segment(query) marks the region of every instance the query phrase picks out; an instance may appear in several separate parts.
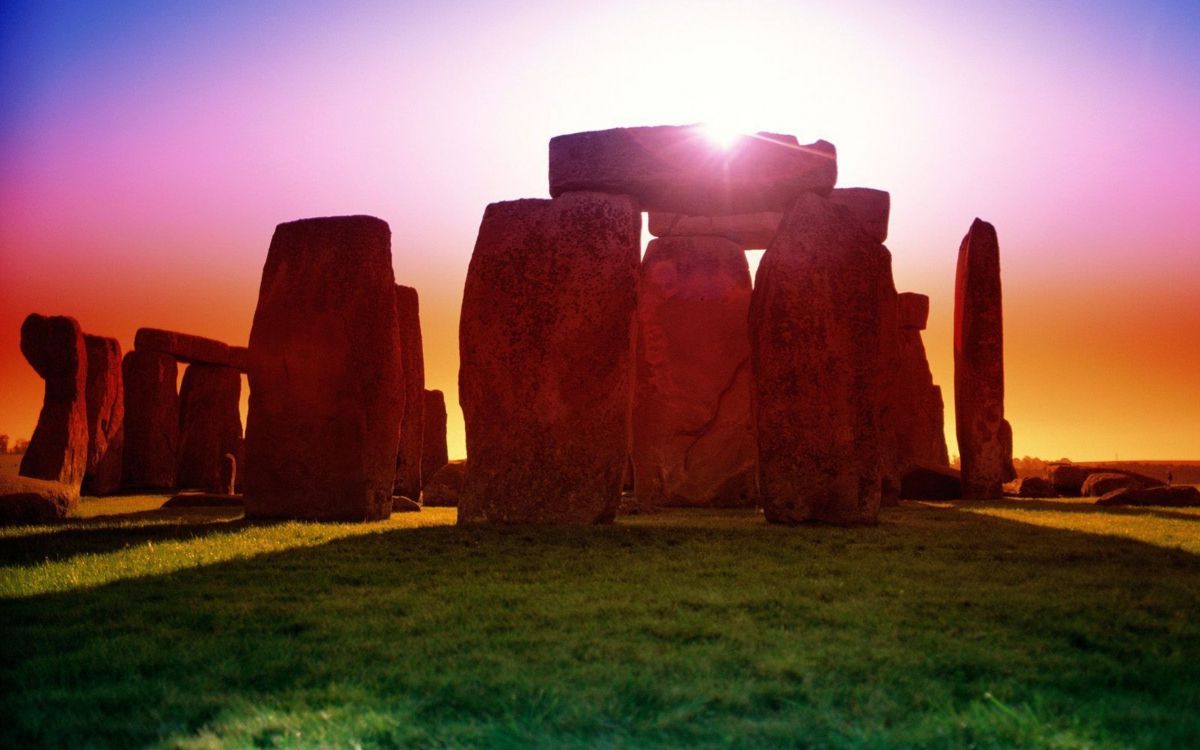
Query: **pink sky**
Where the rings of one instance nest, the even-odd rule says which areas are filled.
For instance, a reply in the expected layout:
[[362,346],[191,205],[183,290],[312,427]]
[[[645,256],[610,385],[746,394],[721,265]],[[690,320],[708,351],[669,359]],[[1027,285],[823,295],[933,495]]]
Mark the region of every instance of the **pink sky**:
[[959,3],[723,3],[532,3],[366,4],[349,11],[290,4],[209,4],[179,9],[113,6],[109,14],[14,6],[4,40],[4,81],[11,92],[0,127],[0,433],[29,437],[40,405],[41,383],[17,350],[19,323],[29,311],[74,315],[88,332],[117,336],[128,349],[137,326],[171,328],[245,343],[269,238],[276,223],[306,216],[368,212],[391,223],[397,280],[421,292],[428,387],[445,389],[451,412],[451,454],[462,455],[462,428],[455,395],[457,317],[465,271],[483,207],[490,201],[546,195],[546,143],[553,134],[625,125],[710,121],[831,140],[839,147],[840,185],[882,187],[893,194],[890,248],[900,289],[930,293],[934,307],[926,339],[936,379],[947,393],[949,438],[954,453],[950,321],[956,249],[975,215],[999,228],[1005,289],[1009,420],[1014,424],[1016,453],[1053,458],[1200,458],[1200,55],[1193,44],[1200,22],[1190,6],[1068,3],[1047,11],[1034,3],[971,8]]

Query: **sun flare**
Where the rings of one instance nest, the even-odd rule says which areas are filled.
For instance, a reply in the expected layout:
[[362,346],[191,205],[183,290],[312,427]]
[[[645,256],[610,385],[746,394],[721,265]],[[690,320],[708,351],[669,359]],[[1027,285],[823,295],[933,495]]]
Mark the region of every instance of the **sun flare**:
[[706,122],[702,126],[705,137],[715,145],[724,150],[733,146],[739,138],[747,134],[746,130],[730,123],[714,122]]

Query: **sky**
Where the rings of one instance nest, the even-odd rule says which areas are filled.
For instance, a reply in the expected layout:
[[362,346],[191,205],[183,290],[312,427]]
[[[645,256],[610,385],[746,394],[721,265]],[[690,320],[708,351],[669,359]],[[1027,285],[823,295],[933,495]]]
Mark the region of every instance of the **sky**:
[[976,215],[995,224],[1000,236],[1005,309],[1007,405],[1017,455],[1081,459],[1200,459],[1200,46],[1200,3],[964,2],[841,0],[834,2],[444,2],[440,3],[164,2],[29,3],[11,0],[0,6],[0,338],[0,433],[28,438],[36,422],[43,385],[18,351],[20,323],[29,312],[72,315],[88,333],[116,336],[127,351],[139,326],[169,328],[245,344],[273,226],[301,217],[367,213],[390,222],[396,278],[421,294],[427,386],[447,392],[451,457],[465,455],[457,399],[457,322],[465,273],[483,209],[491,201],[547,196],[547,141],[556,134],[621,126],[702,122],[830,140],[839,147],[839,185],[883,188],[892,192],[891,249],[898,288],[933,298],[925,346],[947,402],[947,437],[953,454],[952,300],[957,246]]

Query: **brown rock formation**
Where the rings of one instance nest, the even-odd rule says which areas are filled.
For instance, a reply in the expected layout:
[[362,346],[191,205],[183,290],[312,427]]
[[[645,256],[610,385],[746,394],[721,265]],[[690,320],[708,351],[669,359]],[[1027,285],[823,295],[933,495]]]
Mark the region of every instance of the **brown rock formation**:
[[930,307],[930,302],[927,295],[909,292],[898,294],[899,327],[903,330],[922,331],[926,329]]
[[1080,492],[1083,497],[1099,497],[1118,489],[1143,489],[1151,487],[1162,486],[1162,482],[1125,473],[1114,473],[1103,472],[1090,474],[1082,484]]
[[591,523],[612,521],[618,504],[627,449],[632,373],[630,335],[634,316],[641,219],[637,205],[628,197],[589,193],[571,193],[552,200],[523,200],[491,204],[485,212],[466,279],[460,327],[460,400],[464,413],[469,466],[460,504],[459,522],[534,523]]
[[888,236],[890,216],[890,194],[886,191],[868,188],[839,188],[832,191],[830,195],[831,202],[844,206],[862,223],[863,227],[872,238],[880,243],[885,242]]
[[648,224],[650,233],[658,238],[703,236],[724,238],[734,243],[741,249],[765,249],[775,237],[783,212],[765,212],[717,216],[692,216],[670,213],[650,212]]
[[425,485],[448,461],[447,430],[447,412],[443,393],[439,390],[423,390],[423,397],[423,431],[421,469],[422,480]]
[[99,496],[116,492],[121,486],[124,434],[124,397],[121,365],[122,359],[121,347],[116,339],[84,334],[88,364],[86,394],[86,405],[89,437],[87,465],[82,490],[84,494]]
[[71,317],[30,314],[21,326],[20,349],[33,368],[45,382],[44,399],[35,430],[20,464],[19,474],[25,477],[61,482],[78,491],[86,471],[88,452],[88,431],[86,401],[87,369],[87,354],[84,336],[77,322]]
[[1101,506],[1120,506],[1124,505],[1174,507],[1200,507],[1200,490],[1191,485],[1179,485],[1142,488],[1127,487],[1114,490],[1098,498],[1095,504]]
[[890,416],[890,422],[895,432],[897,449],[896,462],[900,476],[916,465],[948,466],[949,460],[944,431],[944,407],[940,388],[934,384],[921,334],[928,314],[929,300],[925,295],[910,293],[898,294],[899,330],[895,333],[899,347],[899,369],[894,391],[895,407]]
[[78,506],[79,494],[77,486],[61,482],[21,476],[0,476],[0,526],[40,524],[53,522],[67,518],[74,514]]
[[[776,234],[783,215],[781,211],[744,214],[705,216],[693,216],[653,211],[649,213],[649,231],[656,237],[685,236],[714,236],[728,239],[744,249],[762,249],[767,247]],[[890,195],[885,191],[866,188],[834,188],[829,197],[833,203],[846,206],[863,224],[866,231],[880,243],[887,240],[890,209]]]
[[811,191],[828,195],[837,179],[836,149],[825,141],[803,146],[792,136],[765,133],[743,136],[725,150],[713,143],[701,126],[661,126],[613,129],[556,136],[550,140],[550,194],[555,197],[574,191],[592,191],[633,196],[644,210],[707,216],[785,210],[798,194]]
[[961,472],[948,466],[936,465],[934,466],[917,466],[911,468],[902,476],[900,497],[904,499],[927,500],[944,500],[961,499],[962,493]]
[[878,518],[881,490],[881,451],[877,386],[884,312],[880,278],[886,277],[891,259],[885,248],[869,236],[849,210],[811,194],[798,198],[760,263],[749,313],[762,503],[768,522],[793,523],[812,520],[839,523],[872,523]]
[[246,517],[333,520],[385,519],[390,513],[404,392],[388,224],[374,217],[352,216],[301,220],[277,225],[265,264],[249,345],[250,396],[243,471]]
[[213,493],[228,492],[229,484],[223,481],[223,463],[227,454],[235,455],[241,450],[242,428],[239,408],[241,388],[241,373],[234,368],[200,364],[192,364],[185,369],[180,390],[180,427],[178,472],[176,486],[182,489],[198,489]]
[[1012,463],[1012,430],[1004,415],[1003,327],[999,251],[995,228],[976,218],[960,247],[956,279],[954,329],[955,389],[957,432],[963,479],[963,496],[967,499],[1000,498],[1003,484],[1016,478]]
[[744,252],[735,243],[716,237],[681,237],[652,240],[644,256],[639,277],[636,346],[636,376],[632,430],[635,491],[643,510],[665,505],[704,506],[754,506],[756,494],[756,449],[752,424],[750,356],[747,324],[752,282]]
[[1141,486],[1149,487],[1162,483],[1158,479],[1117,467],[1108,466],[1101,464],[1058,464],[1050,467],[1048,473],[1048,479],[1060,494],[1067,497],[1077,497],[1083,495],[1083,485],[1090,475],[1099,473],[1124,475],[1136,479]]
[[420,497],[422,480],[421,469],[421,458],[423,434],[424,376],[423,349],[418,295],[415,289],[406,286],[396,285],[395,294],[399,328],[400,354],[404,375],[404,408],[399,441],[394,492],[399,495],[414,498]]
[[172,489],[175,485],[178,460],[179,414],[179,400],[176,388],[178,373],[176,359],[160,352],[135,349],[125,354],[122,364],[125,412],[122,489]]
[[1054,498],[1059,496],[1052,483],[1048,480],[1042,477],[1024,477],[1019,482],[1017,489],[1017,496],[1023,498]]
[[456,507],[459,503],[468,463],[464,460],[453,460],[447,462],[444,466],[432,475],[423,491],[422,504],[427,507]]
[[232,346],[210,338],[153,328],[139,328],[135,336],[135,350],[154,351],[169,355],[180,361],[191,364],[202,364],[229,367],[245,372],[247,368],[246,358],[247,352],[246,347]]

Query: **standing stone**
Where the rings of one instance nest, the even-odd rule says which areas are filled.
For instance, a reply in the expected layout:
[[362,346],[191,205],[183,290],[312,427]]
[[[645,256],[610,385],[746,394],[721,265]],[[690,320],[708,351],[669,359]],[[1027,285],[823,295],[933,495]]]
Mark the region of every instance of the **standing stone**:
[[826,141],[801,146],[794,136],[765,133],[741,136],[725,149],[714,143],[702,125],[622,128],[552,137],[549,148],[550,195],[557,197],[571,191],[592,191],[633,196],[642,210],[701,215],[735,214],[785,210],[798,194],[811,191],[828,196],[837,179],[836,149]]
[[224,494],[232,495],[236,493],[237,483],[237,458],[235,454],[227,453],[222,458],[220,466],[221,467],[220,480],[220,492]]
[[1012,430],[1004,415],[1003,326],[999,250],[996,232],[992,225],[976,218],[959,249],[955,294],[954,343],[956,420],[965,500],[1000,498],[1003,484],[1016,478],[1012,462]]
[[185,369],[180,390],[180,431],[177,487],[183,489],[197,489],[213,493],[227,492],[229,486],[222,479],[224,457],[228,454],[236,455],[242,443],[242,427],[240,413],[241,373],[233,368],[202,364],[191,364]]
[[862,224],[867,233],[879,243],[885,242],[888,236],[890,217],[890,193],[875,188],[837,188],[830,193],[830,201],[838,205],[845,206]]
[[249,344],[250,399],[245,441],[244,488],[246,517],[327,520],[385,519],[390,515],[404,392],[388,224],[371,216],[352,216],[301,220],[277,226],[266,259]]
[[97,496],[111,494],[120,488],[122,471],[124,432],[124,398],[121,365],[122,357],[120,344],[116,339],[84,334],[88,361],[86,398],[89,438],[87,467],[83,483],[84,494]]
[[448,463],[447,426],[447,411],[443,392],[439,390],[423,390],[423,431],[421,469],[422,483],[426,485],[436,472]]
[[86,470],[88,451],[88,431],[86,401],[87,369],[87,354],[84,336],[76,320],[71,317],[30,314],[21,326],[20,349],[28,362],[45,382],[44,399],[35,430],[20,464],[20,476],[63,483],[78,491]]
[[177,391],[178,368],[175,358],[158,352],[135,349],[125,354],[122,364],[125,409],[122,488],[145,490],[174,488],[177,474],[179,426],[179,399]]
[[530,523],[609,523],[616,514],[627,450],[632,372],[630,339],[635,310],[641,221],[638,207],[630,197],[575,192],[553,200],[521,200],[491,204],[486,209],[467,274],[460,326],[460,400],[464,414],[469,462],[460,504],[459,522]]
[[632,431],[635,490],[641,509],[648,511],[659,506],[754,506],[756,496],[756,448],[752,426],[750,353],[747,323],[752,284],[745,253],[730,240],[712,237],[678,237],[652,240],[643,259],[638,286],[636,377]]
[[929,299],[925,295],[910,293],[898,294],[899,308],[899,364],[896,388],[896,406],[891,418],[897,440],[897,462],[901,476],[918,465],[933,466],[948,466],[949,462],[944,430],[944,411],[941,389],[934,384],[921,334],[925,327],[929,309]]
[[424,377],[423,348],[417,291],[411,287],[396,285],[395,295],[399,328],[400,354],[404,376],[404,409],[400,432],[394,493],[411,498],[419,498],[422,484],[421,459],[423,431]]
[[872,523],[877,520],[881,498],[881,457],[878,401],[873,391],[877,386],[881,330],[884,314],[880,280],[889,268],[890,254],[866,232],[848,209],[811,194],[798,198],[763,257],[758,270],[750,309],[750,331],[759,455],[761,500],[768,522],[793,524],[811,520],[838,523]]

